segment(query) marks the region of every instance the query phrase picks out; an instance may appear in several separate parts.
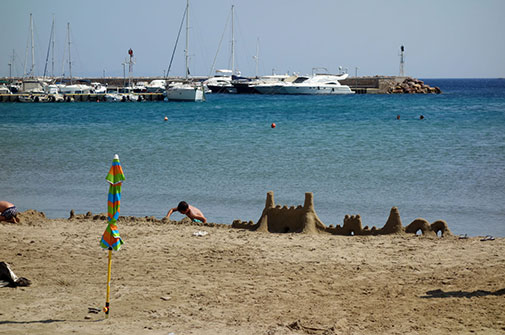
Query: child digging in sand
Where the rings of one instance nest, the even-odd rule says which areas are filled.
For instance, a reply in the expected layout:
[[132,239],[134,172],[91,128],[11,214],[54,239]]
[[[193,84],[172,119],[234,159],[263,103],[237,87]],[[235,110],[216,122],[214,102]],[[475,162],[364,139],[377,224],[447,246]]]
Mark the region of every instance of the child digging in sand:
[[187,202],[183,201],[181,201],[176,208],[173,208],[169,210],[165,218],[169,218],[172,213],[176,211],[180,212],[180,213],[185,215],[193,221],[196,222],[202,222],[206,224],[207,220],[201,211],[197,208],[188,204]]
[[17,223],[20,221],[17,217],[18,212],[17,209],[14,204],[11,203],[7,201],[0,201],[0,221],[5,221],[13,223]]

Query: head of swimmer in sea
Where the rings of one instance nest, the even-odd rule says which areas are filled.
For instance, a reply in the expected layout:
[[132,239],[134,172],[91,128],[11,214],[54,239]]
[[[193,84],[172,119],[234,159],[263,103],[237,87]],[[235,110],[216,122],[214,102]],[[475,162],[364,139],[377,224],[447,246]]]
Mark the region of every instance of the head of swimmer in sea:
[[189,206],[187,202],[183,201],[182,201],[178,204],[177,209],[181,214],[187,214],[189,211]]

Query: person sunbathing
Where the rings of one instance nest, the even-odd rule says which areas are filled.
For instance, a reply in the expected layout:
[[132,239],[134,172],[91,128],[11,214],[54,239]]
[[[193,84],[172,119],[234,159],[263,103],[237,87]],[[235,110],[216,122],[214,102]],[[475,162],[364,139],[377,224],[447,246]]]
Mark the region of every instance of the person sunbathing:
[[17,218],[18,212],[18,211],[14,204],[11,203],[7,201],[0,201],[0,221],[5,221],[13,223],[19,223],[19,219]]

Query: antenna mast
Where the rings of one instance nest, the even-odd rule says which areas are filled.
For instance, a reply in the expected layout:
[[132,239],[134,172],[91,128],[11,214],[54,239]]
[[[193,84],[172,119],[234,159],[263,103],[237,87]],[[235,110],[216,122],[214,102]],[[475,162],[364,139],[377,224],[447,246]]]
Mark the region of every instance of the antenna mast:
[[131,87],[131,81],[133,70],[133,66],[135,63],[133,56],[133,50],[130,48],[128,52],[129,56],[129,63],[128,61],[129,67],[129,85],[127,86]]
[[404,47],[405,46],[401,45],[400,50],[400,65],[399,76],[404,76]]

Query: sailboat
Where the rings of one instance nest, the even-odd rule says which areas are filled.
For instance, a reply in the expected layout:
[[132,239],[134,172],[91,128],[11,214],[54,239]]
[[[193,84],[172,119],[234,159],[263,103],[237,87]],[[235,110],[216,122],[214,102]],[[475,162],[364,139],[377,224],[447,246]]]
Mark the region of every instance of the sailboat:
[[[186,22],[186,37],[185,60],[185,81],[180,83],[175,83],[167,86],[166,91],[166,96],[168,100],[183,101],[205,101],[205,95],[203,87],[200,83],[200,85],[190,82],[189,77],[189,68],[188,64],[189,56],[189,0],[187,0],[186,10],[183,19],[185,18]],[[168,76],[168,70],[167,73]]]
[[[92,90],[92,87],[84,84],[74,83],[72,75],[72,65],[71,50],[71,46],[72,42],[71,41],[70,24],[68,21],[67,26],[67,32],[68,54],[68,60],[69,78],[65,81],[69,84],[58,83],[59,92],[65,95],[70,94],[90,94]],[[62,75],[62,80],[63,82],[64,73]],[[62,65],[64,68],[64,63]]]
[[[232,5],[231,9],[231,70],[225,69],[217,69],[216,74],[202,83],[206,86],[214,93],[237,93],[236,89],[232,83],[232,79],[234,78],[235,74],[235,51],[234,28],[234,5]],[[211,73],[214,68],[215,61],[219,52],[220,42],[216,56],[213,63]],[[227,20],[226,24],[227,26],[228,22]],[[226,31],[226,25],[224,30]]]
[[30,13],[30,24],[29,28],[30,32],[31,52],[31,66],[28,72],[26,69],[27,63],[28,48],[28,44],[25,54],[24,73],[21,86],[21,90],[23,93],[38,94],[43,94],[46,83],[44,80],[35,76],[35,48],[33,34],[33,20],[32,13]]

